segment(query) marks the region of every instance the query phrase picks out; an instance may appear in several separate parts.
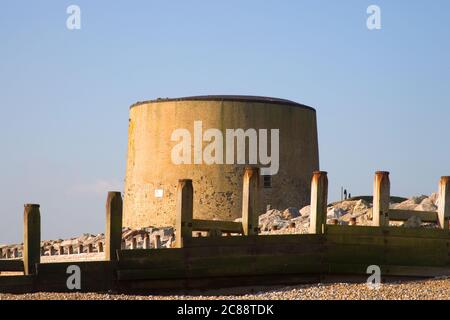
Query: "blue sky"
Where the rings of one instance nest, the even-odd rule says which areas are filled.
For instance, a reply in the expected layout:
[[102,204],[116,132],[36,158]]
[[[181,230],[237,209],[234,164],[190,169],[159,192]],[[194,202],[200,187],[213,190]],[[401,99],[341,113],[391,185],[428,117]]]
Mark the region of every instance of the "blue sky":
[[[105,190],[122,188],[125,170],[128,116],[128,107],[134,102],[147,99],[205,94],[243,94],[272,96],[289,99],[316,107],[318,114],[321,168],[329,172],[331,200],[338,199],[341,185],[348,187],[352,194],[371,194],[374,170],[391,170],[392,194],[405,196],[435,192],[440,175],[450,175],[450,2],[446,0],[424,1],[333,1],[126,1],[3,1],[0,5],[0,106],[2,115],[0,129],[0,243],[21,241],[23,203],[41,203],[43,238],[63,238],[87,232],[98,233],[104,230]],[[82,9],[82,30],[70,31],[66,28],[66,8],[73,3]],[[382,30],[370,31],[366,28],[367,8],[372,3],[381,7]]]

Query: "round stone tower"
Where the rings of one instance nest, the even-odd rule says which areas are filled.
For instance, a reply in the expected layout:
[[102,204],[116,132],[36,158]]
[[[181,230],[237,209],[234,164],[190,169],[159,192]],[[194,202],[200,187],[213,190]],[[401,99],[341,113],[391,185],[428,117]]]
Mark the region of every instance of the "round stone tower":
[[241,217],[242,187],[243,170],[246,165],[258,166],[262,169],[259,209],[262,214],[269,205],[273,208],[283,209],[293,206],[300,208],[309,204],[312,172],[319,169],[319,162],[316,111],[312,108],[291,101],[273,98],[246,96],[201,96],[173,99],[162,99],[136,103],[130,110],[127,170],[124,199],[124,226],[135,228],[151,226],[170,226],[175,224],[176,190],[179,179],[192,179],[194,188],[194,219],[209,219],[232,220]]

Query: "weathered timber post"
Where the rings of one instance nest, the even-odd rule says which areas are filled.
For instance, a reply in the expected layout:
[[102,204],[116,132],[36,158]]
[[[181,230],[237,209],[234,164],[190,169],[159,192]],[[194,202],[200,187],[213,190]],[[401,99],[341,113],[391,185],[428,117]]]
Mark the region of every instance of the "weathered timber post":
[[109,261],[113,261],[117,260],[116,251],[121,249],[122,239],[122,218],[123,204],[121,194],[120,192],[109,192],[108,194],[106,206],[106,223],[105,246],[105,260]]
[[94,252],[94,248],[92,243],[88,244],[87,254],[88,253],[93,253]]
[[58,250],[58,254],[60,255],[64,255],[64,247],[63,246],[59,246]]
[[68,247],[68,255],[73,255],[73,247],[74,246],[70,245]]
[[449,229],[450,213],[450,176],[446,176],[441,178],[440,182],[439,191],[439,198],[438,217],[440,228],[447,230]]
[[26,204],[24,211],[24,236],[23,255],[24,271],[25,275],[30,275],[35,273],[35,265],[40,263],[41,249],[41,227],[40,206],[36,204]]
[[389,216],[390,194],[390,183],[389,172],[379,171],[375,173],[374,183],[373,206],[373,226],[389,226]]
[[317,171],[313,173],[311,188],[311,202],[310,225],[309,230],[311,234],[323,234],[326,223],[327,215],[327,209],[328,187],[328,181],[327,172]]
[[78,254],[83,254],[84,248],[83,244],[79,244],[78,247]]
[[193,189],[192,180],[179,180],[177,191],[177,200],[176,209],[177,213],[176,230],[176,247],[181,248],[185,246],[185,241],[192,238],[192,231],[193,209]]
[[259,187],[260,169],[255,167],[246,167],[244,174],[243,188],[242,203],[242,218],[243,234],[247,236],[254,235],[258,235],[259,220],[259,216],[257,210]]

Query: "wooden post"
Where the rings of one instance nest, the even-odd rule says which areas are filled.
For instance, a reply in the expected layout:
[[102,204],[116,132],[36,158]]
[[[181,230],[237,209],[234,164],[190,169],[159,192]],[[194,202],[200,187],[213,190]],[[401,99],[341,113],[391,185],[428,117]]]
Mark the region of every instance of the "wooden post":
[[243,234],[247,236],[254,235],[258,235],[259,220],[259,216],[257,210],[258,201],[259,185],[260,169],[255,167],[246,167],[244,174],[243,188],[242,205],[242,218]]
[[78,247],[78,254],[83,254],[84,248],[83,244],[79,244]]
[[35,274],[35,265],[40,263],[41,249],[41,227],[40,206],[36,204],[26,204],[24,211],[24,236],[23,255],[24,271],[25,275],[30,275]]
[[376,172],[374,180],[373,208],[373,225],[378,227],[383,226],[389,226],[389,216],[390,194],[390,185],[389,172],[380,171]]
[[186,240],[192,239],[192,231],[193,209],[193,189],[192,180],[180,180],[178,184],[177,193],[177,202],[176,209],[177,213],[176,230],[177,233],[176,238],[176,247],[180,248],[184,247]]
[[327,209],[328,187],[328,181],[327,172],[317,171],[313,173],[311,188],[311,205],[310,222],[310,226],[309,230],[311,234],[323,234],[326,223],[327,215]]
[[64,247],[63,246],[59,246],[58,250],[58,254],[60,255],[64,255]]
[[94,252],[94,248],[92,243],[88,244],[87,254],[88,253],[93,253]]
[[99,241],[97,244],[97,251],[98,253],[102,253],[104,251],[103,246],[103,242]]
[[70,245],[68,247],[68,255],[72,255],[73,253],[73,247],[74,246]]
[[116,251],[121,249],[122,237],[122,216],[123,204],[121,194],[120,192],[109,192],[108,194],[106,206],[106,223],[105,246],[105,261],[113,261],[117,260],[117,256]]
[[440,228],[447,230],[449,229],[450,213],[450,176],[446,176],[441,178],[440,182],[439,191],[439,198],[438,217]]

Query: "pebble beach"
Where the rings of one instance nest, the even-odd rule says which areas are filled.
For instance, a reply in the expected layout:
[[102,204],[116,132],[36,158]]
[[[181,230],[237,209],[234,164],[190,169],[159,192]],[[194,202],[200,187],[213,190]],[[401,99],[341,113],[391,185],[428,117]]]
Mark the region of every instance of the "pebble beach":
[[371,289],[365,284],[336,283],[330,284],[303,285],[279,288],[269,288],[262,290],[251,290],[250,288],[248,293],[230,294],[222,295],[219,293],[212,294],[204,293],[200,295],[174,295],[170,296],[152,295],[124,295],[84,293],[63,294],[57,293],[41,293],[20,295],[0,294],[0,300],[450,300],[450,278],[435,279],[416,281],[406,281],[384,284],[378,289]]

